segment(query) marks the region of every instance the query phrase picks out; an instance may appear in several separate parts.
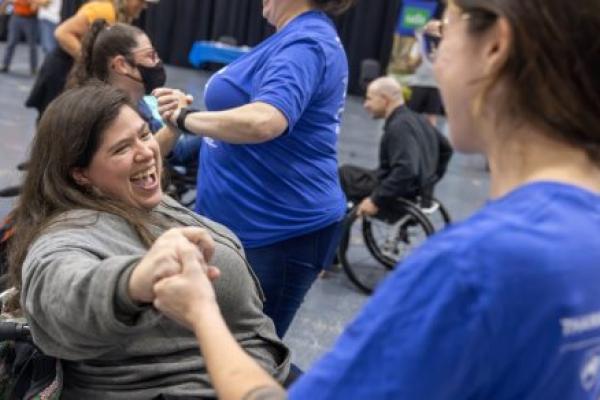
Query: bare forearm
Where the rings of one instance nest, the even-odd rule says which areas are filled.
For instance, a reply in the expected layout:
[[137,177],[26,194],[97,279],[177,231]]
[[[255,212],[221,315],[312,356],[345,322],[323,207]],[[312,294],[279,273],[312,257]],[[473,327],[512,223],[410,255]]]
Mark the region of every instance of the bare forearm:
[[178,130],[174,126],[170,125],[166,125],[155,134],[155,138],[159,145],[161,153],[163,157],[167,156],[171,151],[175,145],[180,134]]
[[192,132],[227,142],[239,144],[250,143],[259,143],[271,140],[282,134],[287,128],[287,121],[281,112],[274,107],[264,103],[253,103],[230,110],[214,112],[201,112],[189,114],[186,120],[186,128]]
[[231,334],[224,321],[216,304],[206,307],[201,311],[202,317],[197,319],[194,329],[212,381],[219,398],[225,400],[254,399],[277,400],[286,398],[286,394],[283,388],[248,355],[239,345]]

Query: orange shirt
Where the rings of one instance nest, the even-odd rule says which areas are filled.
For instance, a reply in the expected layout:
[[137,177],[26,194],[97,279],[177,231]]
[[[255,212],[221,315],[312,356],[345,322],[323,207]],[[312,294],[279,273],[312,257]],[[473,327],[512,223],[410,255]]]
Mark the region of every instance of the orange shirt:
[[37,7],[32,7],[30,0],[15,0],[13,6],[13,13],[18,16],[25,17],[34,17],[37,13]]
[[100,19],[105,19],[110,25],[114,24],[117,20],[117,15],[116,10],[114,4],[110,1],[91,1],[84,4],[77,12],[78,15],[84,15],[90,24],[91,25],[95,20]]

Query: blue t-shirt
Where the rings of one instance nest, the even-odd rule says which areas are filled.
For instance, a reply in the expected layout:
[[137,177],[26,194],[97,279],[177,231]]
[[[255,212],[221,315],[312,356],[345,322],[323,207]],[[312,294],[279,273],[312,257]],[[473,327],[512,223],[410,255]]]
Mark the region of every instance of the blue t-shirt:
[[491,203],[467,221],[453,226],[434,237],[419,249],[385,281],[355,321],[346,329],[331,352],[326,355],[291,388],[289,399],[422,399],[567,400],[599,399],[600,390],[600,196],[572,186],[557,183],[541,182],[524,186]]
[[276,107],[287,118],[288,128],[283,135],[266,143],[245,145],[230,144],[206,137],[201,150],[199,180],[196,211],[232,229],[248,248],[259,247],[318,230],[342,218],[345,211],[345,199],[339,183],[337,168],[337,139],[346,93],[348,70],[346,56],[333,24],[324,13],[313,11],[300,15],[251,51],[217,73],[208,81],[205,93],[205,101],[208,111],[226,110],[253,102],[264,102]]

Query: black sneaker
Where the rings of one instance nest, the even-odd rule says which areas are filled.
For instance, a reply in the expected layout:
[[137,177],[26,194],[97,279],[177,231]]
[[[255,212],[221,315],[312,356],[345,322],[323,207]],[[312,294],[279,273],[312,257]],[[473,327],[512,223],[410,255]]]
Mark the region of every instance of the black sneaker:
[[0,68],[0,72],[3,73],[7,73],[9,71],[9,67],[7,66],[3,66]]

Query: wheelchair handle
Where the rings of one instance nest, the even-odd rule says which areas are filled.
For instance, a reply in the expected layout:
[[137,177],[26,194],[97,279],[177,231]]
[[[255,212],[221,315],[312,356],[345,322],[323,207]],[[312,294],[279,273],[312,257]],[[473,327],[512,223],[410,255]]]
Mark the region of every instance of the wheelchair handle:
[[0,323],[0,341],[14,340],[15,341],[29,341],[32,339],[29,325],[26,323],[22,323],[5,321]]

